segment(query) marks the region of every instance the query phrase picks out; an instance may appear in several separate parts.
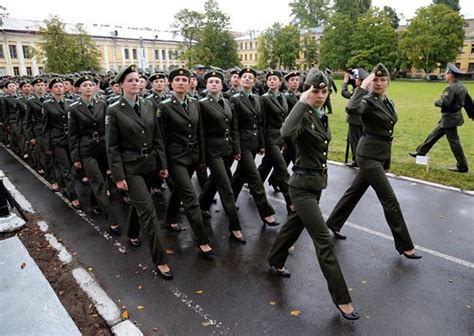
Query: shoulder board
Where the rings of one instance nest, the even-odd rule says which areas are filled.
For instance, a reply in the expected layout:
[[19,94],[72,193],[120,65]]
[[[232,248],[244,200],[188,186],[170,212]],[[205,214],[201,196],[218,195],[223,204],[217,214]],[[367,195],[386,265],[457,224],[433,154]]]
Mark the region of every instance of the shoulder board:
[[188,96],[188,99],[192,101],[196,101],[197,99],[193,97]]
[[77,105],[79,105],[79,100],[76,100],[78,101],[74,101],[71,105],[70,103],[69,107],[73,107]]
[[200,98],[199,102],[204,102],[208,100],[208,97],[205,97],[201,99]]
[[232,97],[238,97],[242,94],[239,92],[235,93],[237,94],[232,95]]
[[172,101],[171,97],[166,99],[162,101],[161,100],[161,104],[167,104],[172,102]]
[[53,99],[51,98],[46,99],[43,103],[44,104],[45,103],[49,103],[53,102]]
[[114,107],[119,105],[120,99],[118,99],[118,100],[109,105],[109,107]]
[[271,95],[267,92],[268,93],[263,94],[262,97],[266,97]]

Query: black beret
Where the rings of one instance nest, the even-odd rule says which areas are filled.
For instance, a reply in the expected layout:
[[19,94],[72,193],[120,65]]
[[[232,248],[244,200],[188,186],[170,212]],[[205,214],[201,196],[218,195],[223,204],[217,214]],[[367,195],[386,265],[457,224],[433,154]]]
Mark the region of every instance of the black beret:
[[33,86],[38,83],[42,83],[43,82],[44,84],[44,79],[40,77],[37,77],[35,78],[29,83]]
[[21,81],[19,84],[19,88],[21,89],[25,84],[29,84],[29,82],[25,80]]
[[63,83],[63,80],[61,78],[57,77],[54,78],[50,81],[48,85],[49,89],[52,89],[53,86],[58,83]]
[[224,76],[221,72],[217,71],[210,71],[205,74],[204,78],[206,81],[211,77],[216,77],[218,78],[222,80],[220,81],[224,81]]
[[12,80],[7,80],[3,83],[2,87],[4,87],[4,88],[8,86],[8,85],[13,83],[14,85],[14,81]]
[[100,83],[100,81],[98,77],[93,76],[92,79],[93,82],[97,85],[101,84]]
[[165,74],[161,72],[157,72],[159,73],[155,73],[151,75],[149,79],[150,81],[151,82],[152,82],[157,79],[165,79],[167,77],[166,74]]
[[115,80],[116,83],[122,83],[126,75],[133,72],[137,72],[137,68],[136,65],[129,65],[123,69],[116,75],[114,80]]
[[189,70],[182,68],[179,68],[172,70],[169,75],[169,80],[172,81],[173,81],[174,77],[179,76],[184,76],[189,78],[191,77],[191,73]]
[[68,82],[72,85],[74,84],[74,80],[72,78],[68,77],[67,77],[65,78],[64,78],[63,82]]
[[287,82],[290,78],[294,77],[298,77],[300,76],[300,72],[296,71],[291,71],[293,72],[290,72],[284,76],[284,78]]
[[309,74],[308,74],[304,84],[310,86],[312,85],[314,89],[321,89],[325,88],[329,85],[329,81],[324,73],[315,68],[314,68],[310,70]]
[[147,82],[148,80],[148,78],[145,73],[141,73],[139,76],[139,78],[142,78],[146,80]]
[[385,77],[389,77],[390,75],[389,71],[388,70],[382,63],[378,63],[371,72],[375,74],[375,76],[380,77],[384,76]]
[[116,84],[115,80],[113,79],[112,78],[109,82],[109,85],[112,86]]
[[281,71],[276,70],[273,70],[269,71],[266,75],[266,77],[267,81],[269,77],[272,76],[276,76],[281,80],[283,77],[283,75]]
[[206,68],[207,67],[201,64],[199,64],[195,66],[195,69],[198,70],[205,70]]
[[79,87],[83,82],[88,81],[93,81],[93,78],[91,76],[87,75],[83,76],[82,76],[77,79],[74,84],[75,87]]
[[239,75],[240,69],[238,68],[234,68],[227,70],[231,75],[237,74],[238,75]]
[[251,73],[255,77],[257,76],[257,72],[252,68],[249,67],[245,68],[241,70],[240,69],[239,76],[241,76],[246,73]]

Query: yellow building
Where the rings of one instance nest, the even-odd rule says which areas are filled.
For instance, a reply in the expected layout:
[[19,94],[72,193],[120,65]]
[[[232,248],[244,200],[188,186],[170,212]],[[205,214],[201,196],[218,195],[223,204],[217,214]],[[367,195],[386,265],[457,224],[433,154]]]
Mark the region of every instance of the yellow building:
[[258,31],[250,31],[245,35],[235,38],[237,45],[237,51],[238,55],[243,67],[255,67],[258,61],[258,53],[257,49],[258,45],[258,37],[262,34]]
[[[100,54],[100,62],[102,70],[119,70],[126,65],[135,64],[142,68],[150,71],[159,70],[166,70],[174,66],[184,66],[184,62],[180,57],[179,48],[183,41],[182,37],[171,32],[166,32],[145,28],[139,28],[123,26],[115,26],[104,24],[83,25],[97,46]],[[18,19],[6,17],[0,27],[2,35],[2,48],[0,48],[0,75],[30,75],[35,76],[42,73],[44,68],[44,62],[33,56],[33,49],[38,48],[42,40],[39,28],[44,26],[44,22],[38,21]],[[75,33],[76,27],[72,24],[65,24],[67,33]]]
[[461,71],[465,72],[474,73],[474,19],[468,19],[465,21],[469,24],[465,29],[465,37],[464,44],[460,53],[456,59],[456,65]]

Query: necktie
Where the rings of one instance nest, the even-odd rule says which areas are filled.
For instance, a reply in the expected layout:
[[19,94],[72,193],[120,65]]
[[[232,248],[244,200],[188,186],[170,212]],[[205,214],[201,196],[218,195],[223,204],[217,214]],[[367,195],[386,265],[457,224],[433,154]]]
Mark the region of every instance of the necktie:
[[64,112],[65,106],[63,101],[59,101],[59,105]]
[[39,98],[42,104],[44,101],[44,97],[41,97]]
[[253,107],[255,107],[255,100],[252,94],[250,94],[249,97],[249,99]]
[[184,101],[182,104],[183,109],[187,112],[188,112],[187,105]]
[[320,116],[322,117],[320,118],[325,129],[327,132],[328,120],[328,119],[326,115],[322,115],[324,116]]
[[220,106],[224,109],[224,103],[223,99],[220,99],[218,102]]
[[280,106],[283,106],[282,96],[280,95],[278,95],[277,97],[278,103],[279,101]]
[[94,109],[92,104],[90,104],[89,103],[88,108],[91,114],[93,114]]
[[133,108],[137,115],[140,117],[140,108],[138,104],[135,104]]

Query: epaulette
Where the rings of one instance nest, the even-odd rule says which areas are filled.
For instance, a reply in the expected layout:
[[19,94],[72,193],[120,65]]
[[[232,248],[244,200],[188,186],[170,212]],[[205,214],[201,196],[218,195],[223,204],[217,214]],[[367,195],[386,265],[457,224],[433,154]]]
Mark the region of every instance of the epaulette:
[[235,93],[237,94],[232,95],[232,97],[238,97],[242,94],[239,92]]
[[69,107],[73,107],[80,104],[78,103],[81,101],[78,100],[74,102],[70,105],[69,106]]
[[172,102],[172,101],[171,97],[166,99],[162,101],[161,100],[161,104],[167,104]]
[[192,101],[194,100],[198,100],[196,98],[189,96],[188,95],[188,99]]
[[199,102],[204,102],[208,100],[208,97],[205,97],[201,99],[200,98]]

